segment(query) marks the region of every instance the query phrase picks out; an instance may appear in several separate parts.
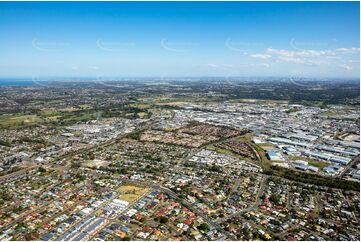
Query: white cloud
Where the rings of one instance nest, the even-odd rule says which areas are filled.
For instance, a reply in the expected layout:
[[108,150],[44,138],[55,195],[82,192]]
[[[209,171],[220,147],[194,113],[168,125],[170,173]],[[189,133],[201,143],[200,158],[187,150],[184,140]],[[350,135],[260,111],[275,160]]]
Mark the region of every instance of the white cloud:
[[318,57],[327,54],[327,51],[306,50],[298,51],[292,51],[288,50],[276,49],[268,48],[266,51],[267,53],[272,54],[279,56],[286,57]]
[[337,56],[325,56],[326,60],[327,59],[337,60],[342,59],[341,57]]
[[249,55],[250,57],[260,59],[268,59],[272,57],[271,55],[267,54],[253,54]]
[[330,56],[334,56],[340,54],[356,54],[360,52],[360,48],[341,48],[330,50],[304,50],[296,51],[279,49],[267,48],[266,53],[278,56],[287,57],[315,57]]
[[339,67],[348,71],[352,70],[353,68],[350,66],[346,64],[341,64],[343,65],[339,65]]
[[360,52],[360,48],[339,48],[334,50],[336,53],[347,54],[359,53]]
[[207,64],[208,66],[213,68],[217,68],[220,67],[216,64]]
[[282,50],[277,49],[267,48],[266,53],[268,53],[274,55],[286,57],[293,57],[294,55],[294,51]]
[[291,57],[287,57],[281,56],[277,59],[287,62],[302,64],[305,64],[306,62],[300,58]]
[[281,56],[277,59],[286,62],[298,64],[311,66],[315,66],[320,65],[328,63],[327,62],[316,60],[308,60],[307,58],[289,57],[285,57]]
[[347,60],[344,62],[349,63],[360,63],[360,61],[358,60]]
[[225,68],[234,68],[234,65],[225,64],[221,65]]
[[[264,70],[272,66],[285,68],[289,68],[291,70],[296,70],[301,71],[304,73],[309,73],[321,71],[324,72],[338,72],[342,69],[344,70],[343,74],[349,73],[353,75],[355,71],[359,70],[359,66],[357,60],[360,54],[360,48],[338,48],[318,50],[312,49],[284,49],[268,48],[263,51],[254,53],[244,54],[250,58],[258,59],[257,62],[253,67],[252,64],[247,65],[248,68],[258,67]],[[246,66],[241,66],[245,68]]]

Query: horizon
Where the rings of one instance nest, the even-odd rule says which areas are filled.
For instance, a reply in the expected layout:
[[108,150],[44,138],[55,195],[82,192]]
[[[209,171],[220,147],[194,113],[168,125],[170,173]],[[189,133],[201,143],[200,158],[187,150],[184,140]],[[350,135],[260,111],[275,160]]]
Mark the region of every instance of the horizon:
[[113,76],[125,78],[142,77],[182,77],[186,76],[199,77],[286,77],[299,76],[305,78],[359,78],[360,74],[359,64],[360,50],[359,2],[20,2],[0,2],[0,32],[2,36],[0,40],[0,50],[2,54],[0,61],[0,76],[9,77],[63,77],[82,78],[90,76]]
[[359,85],[360,79],[359,77],[320,77],[284,76],[211,76],[182,76],[184,77],[170,76],[150,76],[146,77],[138,76],[140,77],[131,76],[127,77],[113,76],[96,77],[86,76],[79,77],[63,76],[44,77],[38,76],[40,77],[0,77],[0,87],[13,86],[25,86],[42,83],[66,83],[70,82],[77,83],[87,83],[118,82],[127,82],[131,83],[134,82],[145,83],[149,82],[151,83],[156,82],[160,83],[187,82],[193,83],[196,82],[224,82],[225,84],[238,83],[244,83],[269,82],[271,81],[277,83],[290,82],[299,81],[297,82],[312,83],[314,82],[319,83],[327,82],[332,83],[349,83],[357,82]]

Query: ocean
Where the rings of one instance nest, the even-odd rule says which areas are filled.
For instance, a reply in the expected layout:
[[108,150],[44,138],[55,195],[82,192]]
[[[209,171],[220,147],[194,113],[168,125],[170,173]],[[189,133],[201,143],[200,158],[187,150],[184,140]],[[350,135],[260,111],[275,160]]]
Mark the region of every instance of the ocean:
[[0,87],[15,86],[32,86],[36,84],[30,79],[0,79]]

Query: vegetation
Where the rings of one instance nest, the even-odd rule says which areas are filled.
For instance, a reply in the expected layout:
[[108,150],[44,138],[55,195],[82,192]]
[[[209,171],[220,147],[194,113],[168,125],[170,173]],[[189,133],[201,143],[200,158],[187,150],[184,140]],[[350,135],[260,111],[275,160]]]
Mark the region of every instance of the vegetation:
[[39,167],[38,170],[39,172],[43,173],[47,171],[44,167]]
[[122,185],[118,190],[122,195],[121,194],[120,199],[128,202],[132,202],[134,201],[144,194],[147,190],[146,188],[141,187],[133,185]]
[[277,204],[280,202],[280,195],[273,193],[272,193],[269,200],[274,203]]
[[168,222],[168,218],[166,217],[161,217],[159,221],[161,221],[159,222],[164,224]]
[[7,141],[1,140],[0,141],[0,146],[2,146],[11,147],[11,143]]
[[134,131],[126,135],[125,137],[130,139],[139,140],[143,132],[142,130],[138,130]]
[[16,115],[4,115],[0,116],[0,128],[3,129],[7,128],[8,129],[14,129],[22,127],[30,126],[36,124],[41,123],[41,119],[36,115],[26,115],[18,114]]
[[259,157],[258,163],[257,164],[261,166],[264,170],[266,170],[270,169],[271,162],[267,157],[264,149],[258,145],[252,142],[251,138],[251,134],[245,134],[245,135],[238,137],[237,140],[247,143],[249,146],[255,150]]
[[329,164],[328,163],[320,161],[319,161],[309,158],[301,156],[293,156],[289,157],[290,159],[295,160],[304,160],[308,162],[308,164],[316,167],[321,168],[325,167]]
[[207,223],[204,223],[200,224],[197,228],[201,230],[206,231],[209,229],[209,225]]
[[37,125],[46,125],[58,128],[61,127],[72,125],[79,122],[84,122],[101,118],[121,117],[128,118],[149,118],[152,113],[147,109],[123,106],[107,106],[109,107],[89,108],[91,107],[84,108],[80,107],[76,108],[36,110],[28,110],[25,112],[20,112],[12,114],[0,115],[0,129],[17,129]]
[[320,186],[326,186],[328,187],[341,189],[348,190],[360,191],[359,183],[355,181],[344,180],[344,179],[333,177],[328,177],[320,176],[315,174],[300,172],[281,167],[272,167],[272,169],[265,172],[266,174],[271,175],[283,177],[289,180],[293,180],[293,181],[312,184]]

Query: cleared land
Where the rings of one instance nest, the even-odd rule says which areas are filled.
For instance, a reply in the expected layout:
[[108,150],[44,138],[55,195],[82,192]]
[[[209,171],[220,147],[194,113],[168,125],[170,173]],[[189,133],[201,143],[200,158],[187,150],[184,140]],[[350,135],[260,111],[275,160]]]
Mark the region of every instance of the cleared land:
[[325,167],[329,165],[329,163],[321,161],[316,160],[309,158],[301,156],[290,156],[288,157],[292,160],[303,160],[308,162],[308,164],[316,167],[321,168]]
[[118,190],[121,194],[120,199],[126,201],[130,203],[134,201],[143,195],[148,189],[143,187],[132,185],[124,185],[120,187],[119,188]]

